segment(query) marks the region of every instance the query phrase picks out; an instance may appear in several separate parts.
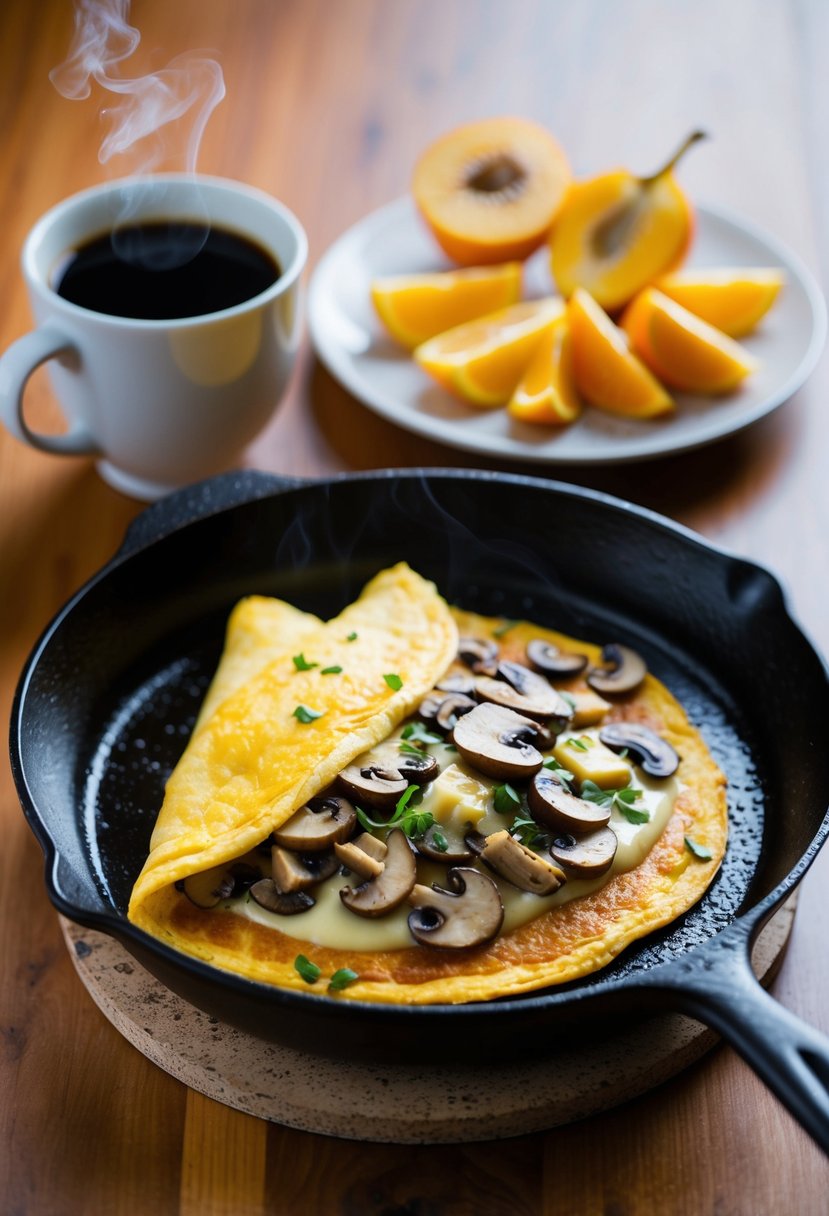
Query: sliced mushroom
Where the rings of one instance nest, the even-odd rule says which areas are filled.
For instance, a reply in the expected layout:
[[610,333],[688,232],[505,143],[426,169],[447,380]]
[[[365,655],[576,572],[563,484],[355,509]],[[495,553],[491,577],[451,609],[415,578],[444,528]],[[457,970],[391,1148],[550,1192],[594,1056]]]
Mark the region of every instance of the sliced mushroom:
[[448,675],[436,683],[436,689],[441,691],[448,692],[460,693],[471,696],[474,690],[475,681],[473,676],[461,673]]
[[263,869],[256,865],[241,861],[232,863],[230,869],[234,882],[232,897],[237,898],[249,889],[251,885],[260,879],[263,875]]
[[303,852],[314,852],[329,849],[337,842],[347,840],[353,833],[357,825],[357,817],[353,806],[344,798],[331,795],[314,799],[294,813],[283,825],[272,833],[275,842],[285,848]]
[[409,784],[396,767],[384,767],[378,764],[359,765],[353,763],[339,774],[338,780],[350,798],[359,804],[382,810],[393,810]]
[[486,836],[476,829],[471,829],[465,834],[464,841],[466,846],[474,856],[480,857],[486,842]]
[[566,833],[555,838],[550,846],[550,855],[568,871],[583,878],[594,878],[606,873],[612,864],[617,850],[618,841],[615,832],[609,827],[601,827],[594,831],[578,836]]
[[454,867],[447,872],[447,888],[415,884],[409,896],[409,901],[414,907],[408,918],[409,929],[418,944],[453,949],[460,949],[482,945],[496,937],[503,923],[504,909],[496,884],[488,877],[472,867]]
[[236,880],[230,867],[226,865],[220,865],[198,873],[186,876],[183,882],[184,892],[193,904],[202,908],[211,908],[216,906],[222,901],[232,897]]
[[491,640],[468,637],[460,637],[458,647],[458,658],[476,673],[494,675],[497,668],[499,649],[497,643]]
[[357,915],[372,918],[384,915],[400,905],[407,899],[416,882],[416,859],[408,840],[400,829],[393,829],[386,840],[387,851],[381,873],[356,887],[343,887],[339,893],[344,906]]
[[631,691],[641,683],[647,673],[647,667],[643,658],[634,650],[629,647],[616,643],[611,643],[604,646],[602,652],[602,666],[594,666],[587,672],[586,680],[591,687],[603,694],[626,693]]
[[370,879],[380,875],[384,867],[387,850],[386,844],[369,832],[364,832],[353,841],[334,845],[335,855],[340,863],[363,879]]
[[477,702],[471,697],[462,693],[450,693],[445,695],[441,704],[438,708],[435,717],[435,725],[446,733],[452,732],[459,718],[473,709]]
[[310,888],[332,876],[340,865],[334,850],[303,855],[298,852],[274,845],[272,849],[272,877],[275,884],[282,893],[289,893]]
[[269,911],[283,915],[295,915],[307,911],[315,905],[315,900],[308,892],[299,890],[289,893],[281,892],[271,878],[264,878],[250,887],[250,894],[257,904]]
[[[448,865],[459,865],[473,861],[476,854],[469,846],[466,839],[460,839],[442,825],[437,823],[429,827],[423,836],[419,837],[416,842],[417,851],[428,859]],[[446,848],[440,848],[437,841],[442,840],[445,844]]]
[[547,724],[536,720],[532,720],[534,730],[531,741],[539,750],[544,751],[551,749],[557,737]]
[[542,896],[553,894],[566,882],[566,875],[560,867],[545,860],[503,829],[487,836],[481,855],[482,860],[499,875],[518,888]]
[[527,642],[526,653],[528,661],[535,670],[553,678],[563,678],[574,677],[584,671],[588,663],[588,656],[572,652],[564,652],[548,641],[538,638]]
[[498,665],[498,679],[480,675],[476,681],[476,694],[479,700],[505,706],[525,715],[543,721],[555,720],[557,725],[563,726],[572,715],[571,706],[552,686],[545,677],[518,663],[503,662]]
[[544,824],[554,828],[583,833],[605,825],[610,821],[610,807],[603,807],[572,794],[550,773],[545,770],[536,774],[531,783],[528,792],[528,805],[532,816]]
[[537,723],[507,708],[494,704],[481,704],[460,719],[454,729],[453,740],[463,759],[478,771],[501,780],[529,778],[541,768],[543,757],[534,744],[537,734]]
[[679,765],[680,758],[673,746],[644,724],[620,721],[606,724],[599,732],[599,739],[606,746],[615,752],[627,751],[634,762],[640,765],[645,773],[656,778],[667,778],[675,773]]
[[434,780],[440,774],[440,766],[436,758],[424,752],[419,756],[409,752],[400,754],[395,766],[401,775],[410,784],[424,785]]
[[431,691],[421,702],[417,711],[418,716],[421,720],[430,725],[434,725],[434,721],[438,710],[442,704],[445,697],[445,692]]
[[[239,897],[263,876],[263,868],[243,861],[237,861],[227,865],[223,865],[186,877],[181,883],[179,887],[195,905],[205,908],[214,907],[223,900]],[[263,857],[263,867],[267,864]]]

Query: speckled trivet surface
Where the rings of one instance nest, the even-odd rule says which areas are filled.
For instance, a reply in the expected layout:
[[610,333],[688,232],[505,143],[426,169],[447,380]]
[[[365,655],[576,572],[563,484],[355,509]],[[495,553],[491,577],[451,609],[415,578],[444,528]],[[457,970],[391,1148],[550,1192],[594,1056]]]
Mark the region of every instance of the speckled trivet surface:
[[[701,1057],[718,1041],[711,1031],[680,1014],[653,1018],[606,1041],[529,1063],[483,1069],[377,1066],[336,1061],[266,1042],[220,1023],[176,996],[154,978],[114,939],[61,919],[62,930],[78,973],[99,1008],[125,1038],[155,1064],[193,1089],[243,1112],[299,1129],[345,1138],[392,1143],[447,1143],[502,1138],[531,1133],[580,1119],[629,1100],[665,1081]],[[791,900],[764,929],[754,950],[753,963],[759,978],[770,982],[787,941],[795,912]]]

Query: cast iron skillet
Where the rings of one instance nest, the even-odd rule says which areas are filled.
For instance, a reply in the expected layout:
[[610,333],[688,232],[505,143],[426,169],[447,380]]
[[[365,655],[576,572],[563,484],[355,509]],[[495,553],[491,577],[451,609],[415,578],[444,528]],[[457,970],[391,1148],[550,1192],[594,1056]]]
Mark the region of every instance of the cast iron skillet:
[[[827,1152],[829,1148],[829,1042],[778,1005],[755,981],[748,954],[758,931],[801,878],[829,832],[829,772],[824,739],[829,712],[827,669],[789,616],[779,585],[766,570],[716,550],[680,527],[617,500],[554,482],[482,472],[387,471],[306,484],[253,474],[228,475],[171,496],[139,516],[113,560],[74,597],[46,630],[23,672],[13,709],[10,754],[24,812],[45,853],[47,890],[58,911],[83,925],[111,933],[166,985],[198,1006],[255,1034],[312,1050],[389,1061],[404,1059],[474,1061],[483,1049],[502,1061],[601,1030],[670,1010],[687,1012],[721,1033],[749,1062]],[[488,614],[530,619],[592,641],[624,640],[643,652],[652,671],[679,696],[729,778],[730,841],[723,869],[705,897],[679,921],[628,950],[611,967],[583,981],[529,996],[464,1006],[384,1007],[317,994],[285,992],[238,978],[171,951],[126,922],[130,889],[142,863],[166,778],[181,751],[219,655],[227,613],[247,593],[275,594],[327,618],[351,600],[376,571],[401,559],[435,581],[450,601]]]

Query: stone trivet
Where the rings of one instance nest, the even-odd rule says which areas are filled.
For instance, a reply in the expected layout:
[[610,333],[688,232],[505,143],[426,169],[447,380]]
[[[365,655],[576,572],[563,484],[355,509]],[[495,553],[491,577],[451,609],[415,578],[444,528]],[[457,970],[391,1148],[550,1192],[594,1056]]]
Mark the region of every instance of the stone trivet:
[[[481,1068],[370,1065],[337,1061],[266,1042],[217,1021],[179,998],[154,978],[113,938],[59,919],[75,968],[96,1004],[120,1033],[148,1059],[191,1088],[240,1111],[298,1129],[350,1139],[396,1143],[449,1143],[503,1138],[533,1133],[580,1119],[623,1103],[670,1079],[710,1050],[719,1041],[712,1031],[679,1013],[653,1017],[607,1041],[580,1047],[577,1056],[567,1050],[540,1061]],[[795,907],[791,899],[762,931],[752,957],[755,972],[765,985],[775,977],[791,930]]]

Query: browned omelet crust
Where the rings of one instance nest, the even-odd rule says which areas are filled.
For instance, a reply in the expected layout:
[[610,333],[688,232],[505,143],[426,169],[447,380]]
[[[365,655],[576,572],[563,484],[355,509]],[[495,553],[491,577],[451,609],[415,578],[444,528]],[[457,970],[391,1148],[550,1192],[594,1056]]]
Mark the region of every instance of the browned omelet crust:
[[[293,965],[304,948],[326,977],[343,967],[356,971],[360,977],[337,997],[399,1004],[462,1003],[512,995],[574,980],[602,968],[637,939],[671,922],[698,901],[715,875],[725,851],[727,828],[725,778],[679,703],[664,685],[649,674],[635,693],[616,700],[608,719],[634,720],[649,725],[673,745],[682,758],[678,776],[684,786],[665,829],[644,861],[632,871],[613,876],[599,891],[557,906],[484,947],[458,952],[415,946],[397,951],[342,951],[300,941],[235,914],[200,910],[172,886],[156,895],[155,917],[166,929],[158,935],[198,958],[256,980],[298,990],[310,990]],[[523,661],[526,641],[541,636],[563,649],[588,653],[592,662],[599,662],[599,648],[521,621],[497,638],[503,656]],[[505,622],[452,609],[460,634],[494,637]],[[684,844],[687,835],[711,851],[711,860],[698,860]],[[557,687],[575,689],[584,685],[577,680]]]

